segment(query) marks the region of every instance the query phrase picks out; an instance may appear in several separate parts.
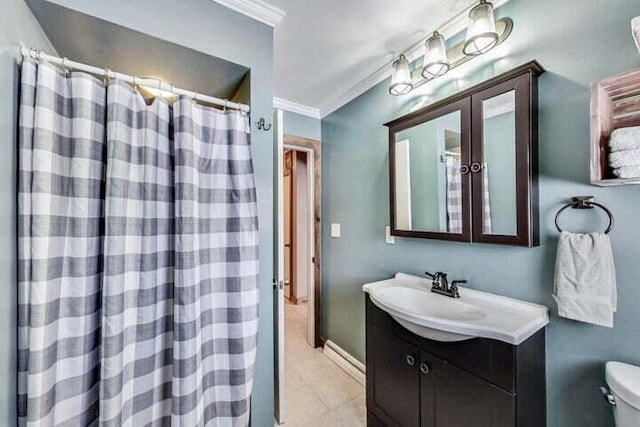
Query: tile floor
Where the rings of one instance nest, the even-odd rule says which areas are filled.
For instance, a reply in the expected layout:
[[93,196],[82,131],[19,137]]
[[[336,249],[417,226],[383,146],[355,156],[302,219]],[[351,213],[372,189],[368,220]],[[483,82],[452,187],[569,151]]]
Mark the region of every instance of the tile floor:
[[307,326],[307,304],[294,305],[285,300],[285,371],[285,427],[357,427],[366,425],[365,396],[364,387],[335,364],[323,354],[321,349],[314,349],[306,342]]

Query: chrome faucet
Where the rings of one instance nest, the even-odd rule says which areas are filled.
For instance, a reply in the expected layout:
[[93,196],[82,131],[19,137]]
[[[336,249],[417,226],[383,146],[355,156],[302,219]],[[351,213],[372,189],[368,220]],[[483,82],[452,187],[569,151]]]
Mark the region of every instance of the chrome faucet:
[[432,279],[432,283],[431,292],[437,293],[446,296],[453,298],[460,298],[458,284],[467,283],[467,280],[454,280],[450,285],[447,278],[447,274],[442,272],[437,272],[433,274],[426,272],[424,273]]

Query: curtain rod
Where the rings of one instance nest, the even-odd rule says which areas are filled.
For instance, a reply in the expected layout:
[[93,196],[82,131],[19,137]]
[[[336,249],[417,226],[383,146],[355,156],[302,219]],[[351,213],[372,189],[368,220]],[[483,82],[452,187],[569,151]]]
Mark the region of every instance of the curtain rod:
[[195,91],[191,91],[175,87],[171,84],[157,79],[142,78],[113,71],[107,68],[101,68],[49,55],[40,50],[30,48],[22,47],[21,52],[23,57],[40,61],[45,60],[51,63],[67,68],[87,72],[91,74],[103,76],[110,79],[118,79],[134,85],[141,85],[180,95],[192,96],[194,100],[248,113],[250,112],[250,107],[247,105],[226,100],[211,96],[200,94]]

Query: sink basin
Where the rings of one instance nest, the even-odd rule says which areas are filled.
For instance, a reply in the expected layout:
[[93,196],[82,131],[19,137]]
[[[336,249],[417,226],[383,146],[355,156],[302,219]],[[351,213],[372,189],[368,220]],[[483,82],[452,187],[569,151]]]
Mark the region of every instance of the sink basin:
[[431,282],[426,279],[397,272],[395,278],[363,285],[363,290],[368,293],[374,304],[391,315],[397,322],[410,331],[422,337],[438,341],[460,341],[480,337],[495,339],[515,345],[519,344],[549,323],[548,308],[543,306],[467,288],[461,287],[459,300],[430,292]]

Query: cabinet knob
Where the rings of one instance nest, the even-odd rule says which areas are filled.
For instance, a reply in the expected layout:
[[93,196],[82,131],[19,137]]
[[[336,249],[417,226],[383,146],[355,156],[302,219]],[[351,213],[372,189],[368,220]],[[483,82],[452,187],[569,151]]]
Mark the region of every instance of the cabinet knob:
[[420,365],[420,369],[422,373],[426,375],[427,374],[430,372],[430,369],[427,364],[423,363]]
[[461,174],[464,175],[468,174],[469,172],[469,166],[465,164],[462,164],[461,167]]
[[415,362],[415,358],[411,355],[407,355],[406,357],[406,361],[409,366],[414,366]]
[[481,171],[482,170],[482,166],[480,163],[476,162],[472,163],[472,164],[470,169],[472,173],[477,173]]

